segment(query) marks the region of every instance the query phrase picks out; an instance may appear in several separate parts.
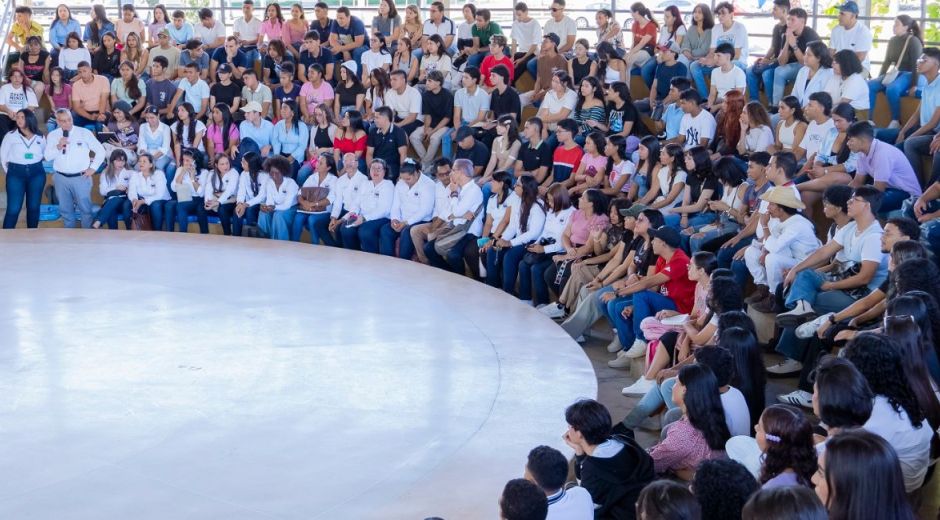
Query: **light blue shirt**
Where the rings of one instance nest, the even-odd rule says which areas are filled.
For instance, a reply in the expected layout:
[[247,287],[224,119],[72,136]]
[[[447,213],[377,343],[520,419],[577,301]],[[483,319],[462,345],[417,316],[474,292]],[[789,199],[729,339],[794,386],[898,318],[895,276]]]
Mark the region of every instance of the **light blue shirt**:
[[188,79],[181,79],[178,85],[178,89],[183,91],[184,94],[183,101],[191,103],[198,114],[201,111],[203,102],[208,103],[210,96],[210,90],[207,83],[203,79],[198,79],[195,84],[190,83]]
[[171,39],[177,44],[184,44],[194,38],[194,31],[192,25],[188,22],[184,22],[181,28],[178,30],[172,22],[167,24],[165,28],[168,32]]
[[933,81],[929,83],[923,88],[922,93],[920,109],[920,123],[922,126],[927,124],[937,109],[940,108],[940,74]]
[[[815,161],[826,166],[832,166],[838,164],[837,156],[839,151],[833,149],[834,144],[839,132],[836,128],[831,128],[828,133],[824,136],[820,147],[816,155]],[[852,173],[856,171],[859,152],[850,152],[846,160],[843,165],[847,173]]]
[[290,154],[298,163],[302,163],[305,158],[305,151],[307,147],[310,133],[309,129],[305,123],[299,121],[295,129],[287,130],[285,123],[282,119],[274,127],[272,142],[272,154]]
[[665,107],[663,115],[663,120],[665,123],[665,129],[666,139],[673,139],[679,135],[681,123],[684,113],[677,103],[672,103]]
[[272,145],[272,135],[274,132],[274,125],[266,119],[262,119],[259,127],[255,127],[252,123],[246,120],[239,125],[239,135],[242,140],[250,138],[255,141],[259,148]]
[[82,33],[81,25],[74,19],[70,19],[68,23],[64,24],[57,20],[53,22],[53,26],[49,29],[49,39],[53,48],[57,49],[64,46],[69,33],[74,32],[78,34]]

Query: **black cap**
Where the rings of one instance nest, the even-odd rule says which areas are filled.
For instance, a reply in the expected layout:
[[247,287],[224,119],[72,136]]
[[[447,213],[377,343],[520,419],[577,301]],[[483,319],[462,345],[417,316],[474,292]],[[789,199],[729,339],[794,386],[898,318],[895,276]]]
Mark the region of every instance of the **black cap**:
[[150,114],[159,115],[159,110],[157,107],[153,106],[148,106],[144,111],[145,114]]
[[552,40],[556,47],[557,48],[560,44],[560,39],[558,35],[554,33],[548,33],[543,36],[543,39],[548,39]]
[[656,229],[647,231],[651,238],[658,239],[662,241],[668,246],[675,249],[681,246],[681,238],[679,233],[675,228],[668,226],[662,226]]
[[227,63],[222,63],[224,64],[220,64],[217,68],[217,73],[232,73],[232,69],[230,65]]

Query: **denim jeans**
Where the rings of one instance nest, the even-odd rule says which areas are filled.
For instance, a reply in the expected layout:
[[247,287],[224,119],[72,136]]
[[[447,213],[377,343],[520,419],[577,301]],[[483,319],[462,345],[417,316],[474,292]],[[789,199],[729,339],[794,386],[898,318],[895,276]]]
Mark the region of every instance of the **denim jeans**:
[[358,250],[366,252],[378,253],[379,249],[379,233],[382,226],[388,223],[389,219],[383,218],[384,219],[369,220],[358,226],[354,227],[344,225],[340,227],[340,233],[342,236],[342,246],[347,249]]
[[537,59],[532,59],[526,64],[526,68],[534,82],[537,78]]
[[243,218],[233,214],[232,219],[232,231],[234,236],[242,236],[243,226],[246,225],[256,226],[258,221],[260,209],[260,205],[256,205],[246,208]]
[[665,380],[660,384],[657,384],[644,395],[636,404],[633,409],[622,421],[623,425],[632,430],[640,426],[643,421],[661,407],[665,405],[667,410],[675,409],[679,406],[672,400],[672,391],[678,378],[673,377]]
[[6,176],[7,206],[3,223],[3,229],[12,229],[16,227],[20,212],[25,201],[27,228],[38,228],[41,200],[42,194],[46,179],[45,171],[41,162],[30,165],[24,165],[10,162]]
[[683,241],[687,240],[689,251],[692,254],[699,252],[710,242],[724,236],[729,239],[739,231],[741,226],[733,222],[728,223],[703,232],[696,229],[697,233],[702,233],[702,237],[693,237],[691,236],[687,238],[683,237]]
[[125,222],[125,229],[131,229],[131,203],[127,197],[111,197],[102,205],[94,220],[102,224],[107,224],[110,229],[118,229],[118,216]]
[[324,219],[328,222],[330,217],[329,212],[323,212],[310,214],[297,212],[294,217],[291,230],[290,237],[290,241],[299,241],[305,227],[310,231],[311,243],[315,245],[319,244],[320,239],[316,229],[316,221]]
[[288,241],[290,237],[290,231],[296,210],[296,205],[286,210],[275,210],[268,213],[264,212],[260,212],[258,222],[258,226],[262,233],[272,239]]
[[761,64],[755,63],[745,70],[748,95],[750,101],[760,101],[760,95],[761,85],[765,90],[768,101],[773,107],[774,103],[771,101],[772,95],[772,88],[774,75],[774,71],[778,65],[775,61],[768,64]]
[[905,191],[895,188],[888,187],[884,191],[879,211],[879,215],[886,215],[893,211],[900,210],[905,201],[911,199],[912,195]]
[[387,222],[380,230],[379,247],[379,253],[388,256],[396,256],[395,249],[396,240],[398,243],[398,257],[410,261],[415,254],[415,247],[411,235],[411,228],[415,225],[423,224],[426,222],[420,222],[406,226],[399,232],[392,229],[391,222]]
[[[921,232],[920,241],[932,252],[936,255],[940,254],[940,219],[934,219],[920,225]],[[913,210],[915,199],[907,199],[902,207],[902,212],[905,217],[917,221]],[[932,213],[940,210],[940,200],[934,200],[927,203],[925,213]]]
[[870,96],[870,108],[874,110],[878,92],[884,92],[887,99],[891,114],[892,121],[900,121],[901,113],[901,97],[905,96],[911,85],[912,73],[907,71],[899,73],[896,79],[886,87],[882,82],[883,77],[874,78],[868,81],[869,92]]
[[815,311],[819,314],[830,312],[839,312],[855,302],[855,298],[840,290],[826,291],[820,291],[821,285],[826,281],[822,274],[812,269],[804,269],[797,274],[786,298],[786,307],[791,308],[800,300],[806,301],[813,306]]
[[[188,232],[188,219],[190,215],[196,215],[200,234],[208,234],[208,216],[204,208],[205,199],[202,197],[193,197],[192,200],[184,202],[172,201],[166,206],[168,210],[175,209],[175,216],[179,232]],[[172,232],[172,221],[170,221],[170,229]]]
[[518,245],[510,248],[506,251],[503,258],[502,273],[502,289],[511,295],[515,295],[516,282],[518,277],[519,266],[526,252],[526,245]]
[[166,204],[171,201],[161,200],[157,200],[148,205],[145,204],[137,211],[149,213],[151,220],[152,227],[154,231],[160,231],[166,229],[166,231],[172,231],[172,228],[166,228],[165,224],[166,224],[172,221],[168,215],[166,209]]
[[435,249],[436,240],[427,242],[424,247],[424,252],[428,259],[430,265],[462,275],[465,273],[466,266],[464,259],[464,251],[467,245],[471,241],[476,241],[478,237],[472,234],[468,233],[457,242],[446,254],[446,258],[437,253]]
[[[705,76],[710,76],[712,70],[717,67],[704,66],[695,62],[690,65],[690,72],[693,82],[703,99],[707,98],[709,92],[705,80]],[[745,71],[747,70],[747,66],[745,62],[741,61],[733,61],[734,65]]]
[[654,58],[647,60],[640,68],[640,74],[642,77],[644,82],[650,89],[655,78],[655,74],[658,63],[654,56]]
[[556,255],[548,255],[538,262],[533,264],[524,261],[519,263],[519,298],[522,300],[531,300],[536,305],[545,304],[549,303],[549,295],[548,284],[545,278],[546,271],[551,267],[553,262],[552,257]]

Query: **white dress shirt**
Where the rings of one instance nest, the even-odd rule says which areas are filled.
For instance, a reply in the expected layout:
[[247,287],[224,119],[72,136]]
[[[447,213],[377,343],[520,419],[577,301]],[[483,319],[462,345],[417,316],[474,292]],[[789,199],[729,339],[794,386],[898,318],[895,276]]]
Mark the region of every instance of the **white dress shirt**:
[[22,165],[29,165],[41,162],[44,157],[45,140],[43,136],[36,134],[30,139],[26,139],[19,131],[15,130],[7,134],[0,145],[0,164],[5,172],[7,171],[10,163]]
[[372,180],[362,185],[358,192],[359,196],[358,203],[353,211],[365,218],[366,221],[385,218],[389,218],[394,197],[394,193],[395,189],[393,184],[390,180],[384,179],[376,185]]
[[153,130],[148,123],[140,125],[138,133],[138,143],[137,150],[138,154],[146,152],[152,154],[159,151],[165,156],[170,155],[171,139],[171,134],[169,126],[161,122],[158,126],[156,130]]
[[[220,204],[230,204],[236,202],[240,176],[239,172],[232,168],[223,175],[221,179],[217,179],[216,171],[210,172],[206,178],[206,184],[204,191],[206,201],[219,200]],[[218,184],[217,187],[214,183]]]
[[433,218],[438,218],[442,220],[448,220],[450,213],[450,191],[448,186],[439,181],[435,181],[435,193]]
[[264,188],[265,184],[269,178],[268,174],[264,172],[259,172],[257,176],[257,190],[254,190],[251,186],[250,172],[246,171],[240,174],[236,199],[240,203],[245,203],[251,206],[260,204],[264,199]]
[[121,171],[116,173],[113,180],[108,178],[108,176],[106,172],[101,173],[99,177],[99,192],[102,197],[107,197],[109,192],[123,188],[129,188],[130,180],[134,173],[132,170],[126,169],[122,169]]
[[390,219],[409,224],[413,224],[430,220],[434,212],[436,187],[434,181],[423,175],[418,175],[418,179],[414,186],[410,186],[401,179],[395,187]]
[[[170,185],[172,192],[179,193],[186,185],[193,197],[204,197],[206,180],[207,182],[209,175],[209,170],[201,170],[197,175],[187,174],[181,174],[181,170],[177,170],[175,176]],[[198,188],[196,185],[198,182]]]
[[822,245],[816,236],[814,226],[810,221],[801,215],[797,214],[790,217],[771,230],[771,236],[764,240],[763,246],[769,253],[780,254],[797,259],[802,259],[810,255]]
[[450,211],[448,217],[451,222],[456,225],[464,224],[466,220],[463,216],[468,213],[477,213],[468,230],[468,233],[477,236],[481,236],[483,225],[483,216],[484,212],[480,209],[483,204],[482,190],[474,181],[470,180],[460,188],[456,197],[450,197]]
[[166,178],[163,171],[158,170],[146,178],[141,172],[135,172],[130,180],[128,195],[130,200],[135,200],[142,199],[149,205],[155,201],[164,200],[169,200],[170,196],[167,190],[166,183]]
[[287,210],[296,205],[299,188],[295,181],[288,177],[284,177],[279,188],[271,177],[265,182],[265,205],[274,206],[276,211],[282,211]]
[[510,215],[510,220],[506,229],[502,234],[502,238],[510,241],[512,246],[516,246],[535,242],[541,234],[544,228],[546,217],[544,209],[540,203],[536,202],[531,208],[527,220],[526,231],[521,232],[521,217],[522,203],[512,205],[509,209]]
[[305,180],[302,188],[328,188],[328,192],[327,199],[329,202],[324,208],[322,212],[331,212],[333,199],[335,198],[335,187],[338,180],[337,176],[328,173],[321,182],[319,173],[315,172]]
[[575,209],[576,208],[570,207],[560,212],[548,212],[546,216],[545,223],[541,234],[539,240],[550,238],[554,239],[555,243],[544,246],[544,252],[549,254],[564,251],[562,236]]
[[[74,126],[69,132],[68,143],[65,149],[61,151],[56,147],[63,136],[63,128],[58,128],[49,133],[46,140],[44,155],[46,161],[53,161],[53,168],[55,172],[67,174],[80,174],[89,169],[96,170],[104,162],[106,152],[96,136],[90,131],[82,127]],[[94,153],[94,159],[90,158],[90,153]]]
[[363,173],[356,171],[352,178],[347,174],[340,175],[336,181],[335,188],[330,194],[332,206],[331,214],[331,218],[338,218],[343,210],[350,211],[358,206],[359,193],[370,180]]

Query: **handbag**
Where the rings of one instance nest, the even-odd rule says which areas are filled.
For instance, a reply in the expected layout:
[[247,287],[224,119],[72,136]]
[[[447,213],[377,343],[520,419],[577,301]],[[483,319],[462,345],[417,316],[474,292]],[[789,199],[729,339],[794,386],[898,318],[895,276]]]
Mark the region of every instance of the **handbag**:
[[894,82],[897,78],[900,72],[898,68],[898,64],[905,54],[912,35],[909,35],[906,40],[897,61],[891,63],[887,71],[881,81],[885,87]]
[[301,198],[306,201],[312,204],[318,203],[325,199],[327,199],[330,191],[330,187],[302,187],[300,190]]
[[131,231],[151,231],[153,230],[151,217],[149,211],[149,209],[136,212],[132,212],[131,225]]
[[468,233],[469,228],[483,210],[484,205],[482,203],[476,210],[472,219],[468,219],[463,223],[458,225],[450,224],[446,227],[438,232],[434,241],[434,248],[437,253],[442,256],[446,256],[449,251]]

